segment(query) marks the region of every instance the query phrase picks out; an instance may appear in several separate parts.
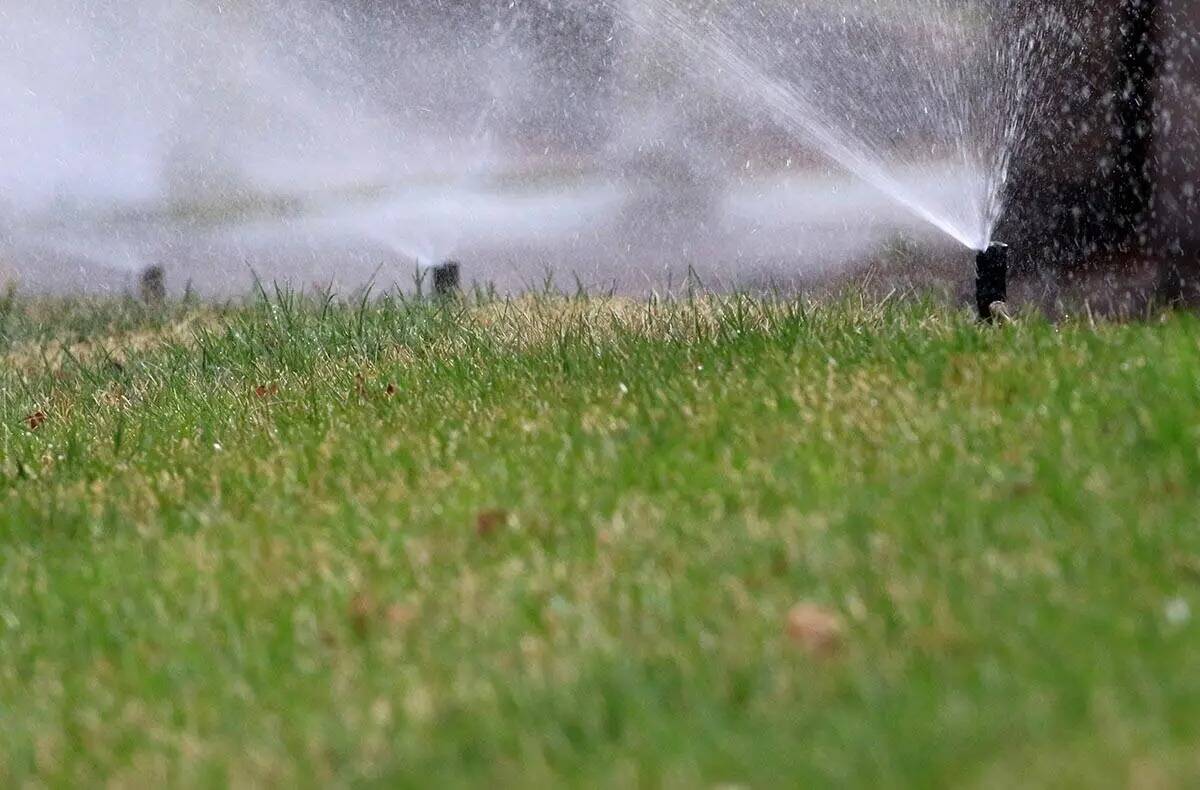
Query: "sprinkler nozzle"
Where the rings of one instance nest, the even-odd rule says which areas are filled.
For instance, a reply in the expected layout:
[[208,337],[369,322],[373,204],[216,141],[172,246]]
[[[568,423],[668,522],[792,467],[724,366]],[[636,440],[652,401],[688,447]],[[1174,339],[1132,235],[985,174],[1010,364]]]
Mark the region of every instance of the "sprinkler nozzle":
[[438,297],[449,297],[458,293],[461,285],[461,267],[460,262],[448,260],[431,267],[433,276],[433,294]]
[[166,275],[163,266],[153,265],[144,269],[139,276],[139,293],[142,301],[150,306],[160,304],[166,300]]
[[976,260],[977,269],[976,290],[977,304],[980,320],[990,323],[996,320],[997,316],[993,306],[997,303],[1003,304],[1007,302],[1007,293],[1009,248],[1007,244],[993,243],[985,250],[978,253]]

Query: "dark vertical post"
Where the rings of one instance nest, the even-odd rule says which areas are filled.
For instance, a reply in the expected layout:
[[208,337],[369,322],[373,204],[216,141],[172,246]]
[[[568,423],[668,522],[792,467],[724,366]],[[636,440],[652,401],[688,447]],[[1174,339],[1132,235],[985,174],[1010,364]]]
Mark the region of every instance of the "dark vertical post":
[[461,265],[456,261],[446,261],[432,267],[433,281],[433,294],[438,297],[449,297],[459,293],[461,285]]
[[1007,302],[1009,248],[1006,244],[994,243],[986,250],[979,252],[976,259],[976,298],[980,321],[991,322],[995,320],[993,305]]
[[1154,252],[1161,256],[1158,301],[1168,306],[1193,309],[1200,308],[1200,198],[1195,185],[1197,164],[1200,160],[1200,114],[1195,111],[1200,104],[1200,4],[1194,0],[1160,0],[1157,36],[1159,76],[1156,99],[1158,105],[1154,160],[1156,191],[1153,210],[1155,237]]
[[1120,245],[1143,244],[1147,241],[1147,225],[1154,202],[1153,158],[1154,149],[1156,82],[1160,55],[1158,48],[1159,0],[1122,0],[1119,24],[1119,56],[1115,94],[1116,106],[1114,112],[1116,156],[1113,200],[1115,241]]
[[165,270],[160,266],[155,265],[148,267],[142,271],[139,280],[139,286],[140,296],[143,302],[149,305],[161,304],[166,298]]

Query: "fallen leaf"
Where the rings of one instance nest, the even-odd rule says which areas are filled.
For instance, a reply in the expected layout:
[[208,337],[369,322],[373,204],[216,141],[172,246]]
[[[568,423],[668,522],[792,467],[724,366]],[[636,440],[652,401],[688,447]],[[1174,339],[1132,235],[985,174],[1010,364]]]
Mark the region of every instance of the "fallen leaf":
[[499,509],[492,509],[480,512],[476,518],[476,531],[479,536],[484,538],[489,537],[502,528],[508,521],[509,516],[507,511]]
[[360,593],[354,596],[350,603],[348,617],[352,629],[358,637],[364,638],[369,634],[376,611],[376,605],[373,599],[368,595]]
[[386,388],[385,392],[388,397],[394,396],[397,392],[397,388],[395,384],[389,383]]
[[844,626],[842,618],[837,613],[813,603],[798,603],[788,611],[786,623],[786,631],[790,640],[810,655],[819,658],[828,658],[839,652],[844,642]]
[[277,385],[272,384],[270,385],[261,385],[255,388],[254,393],[257,398],[264,399],[278,394],[279,390]]
[[417,610],[415,606],[398,603],[393,603],[387,607],[384,613],[384,618],[389,626],[394,629],[399,630],[404,628],[411,624],[417,617]]
[[45,413],[39,410],[26,416],[26,424],[30,430],[36,430],[42,426],[46,421],[47,418]]

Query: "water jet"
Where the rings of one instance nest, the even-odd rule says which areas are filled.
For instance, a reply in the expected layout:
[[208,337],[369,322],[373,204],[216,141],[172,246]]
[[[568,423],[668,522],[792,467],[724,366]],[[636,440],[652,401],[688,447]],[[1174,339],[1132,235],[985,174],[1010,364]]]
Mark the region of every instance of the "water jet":
[[978,253],[976,257],[976,298],[980,321],[991,323],[996,319],[996,310],[992,307],[997,303],[1003,304],[1007,302],[1007,292],[1009,260],[1009,246],[1001,243],[992,243],[988,248]]

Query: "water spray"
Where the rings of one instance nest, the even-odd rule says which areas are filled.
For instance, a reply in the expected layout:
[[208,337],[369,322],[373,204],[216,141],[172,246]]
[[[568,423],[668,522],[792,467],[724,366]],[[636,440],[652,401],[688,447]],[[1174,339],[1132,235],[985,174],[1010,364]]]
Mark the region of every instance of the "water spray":
[[430,267],[433,275],[433,292],[436,297],[450,297],[459,293],[461,285],[461,265],[458,261],[448,260]]
[[994,307],[998,302],[1001,306],[1007,302],[1007,294],[1009,259],[1009,246],[1001,243],[993,243],[985,250],[979,252],[976,258],[977,275],[976,282],[976,297],[980,320],[989,323],[996,321],[998,308]]

